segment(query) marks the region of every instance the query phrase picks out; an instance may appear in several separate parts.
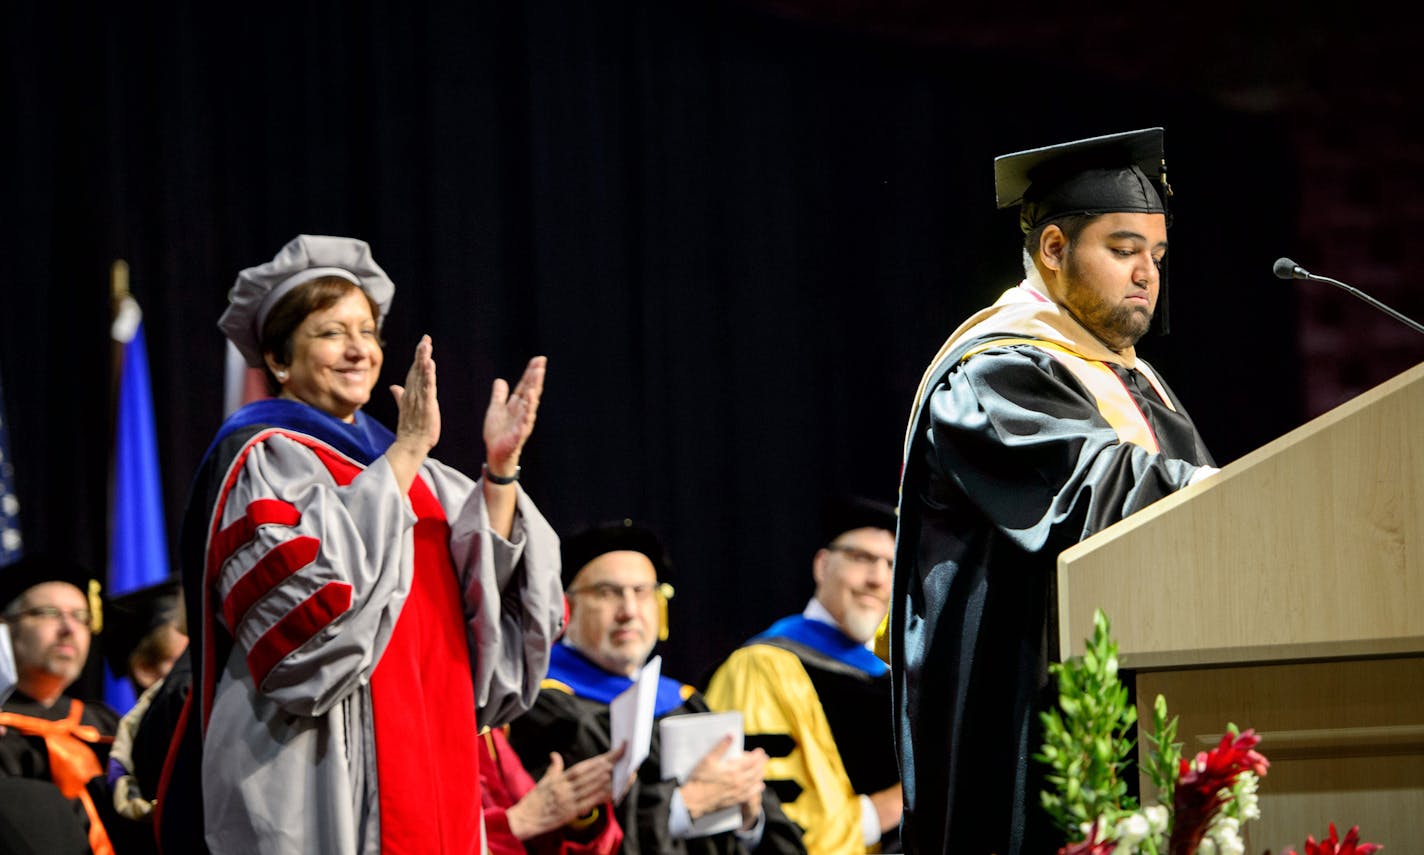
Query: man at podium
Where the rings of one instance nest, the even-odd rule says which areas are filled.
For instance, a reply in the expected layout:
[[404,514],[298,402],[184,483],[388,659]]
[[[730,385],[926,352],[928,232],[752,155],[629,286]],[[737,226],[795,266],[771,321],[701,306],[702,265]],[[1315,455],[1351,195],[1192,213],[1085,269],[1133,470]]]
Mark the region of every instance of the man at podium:
[[[1055,697],[1047,675],[1056,555],[1076,542],[1217,469],[1181,402],[1134,349],[1164,297],[1168,186],[1161,128],[1093,138],[1010,154],[994,161],[999,208],[1019,205],[1026,279],[963,323],[944,344],[920,384],[906,438],[892,603],[891,654],[897,742],[904,790],[903,844],[907,853],[944,852],[1009,855],[1055,851],[1062,842],[1039,803],[1044,769],[1032,757],[1042,743],[1038,715]],[[1123,584],[1130,584],[1132,568],[1123,567]]]

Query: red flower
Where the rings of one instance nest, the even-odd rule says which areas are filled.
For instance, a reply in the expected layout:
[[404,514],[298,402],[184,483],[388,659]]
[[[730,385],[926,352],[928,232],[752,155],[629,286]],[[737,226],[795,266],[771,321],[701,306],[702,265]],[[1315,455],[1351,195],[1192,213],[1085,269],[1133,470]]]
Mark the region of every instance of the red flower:
[[[1359,833],[1358,826],[1351,827],[1344,841],[1339,841],[1335,825],[1330,822],[1329,829],[1329,838],[1317,844],[1312,836],[1306,838],[1306,855],[1369,855],[1384,848],[1377,844],[1358,842]],[[1288,849],[1282,855],[1297,855],[1293,849]]]
[[1249,770],[1263,777],[1269,765],[1266,758],[1253,749],[1261,739],[1251,728],[1237,735],[1226,733],[1216,748],[1209,752],[1200,752],[1191,760],[1184,758],[1180,761],[1179,776],[1174,795],[1174,820],[1169,852],[1194,853],[1214,816],[1226,801],[1223,791],[1229,791],[1240,772]]

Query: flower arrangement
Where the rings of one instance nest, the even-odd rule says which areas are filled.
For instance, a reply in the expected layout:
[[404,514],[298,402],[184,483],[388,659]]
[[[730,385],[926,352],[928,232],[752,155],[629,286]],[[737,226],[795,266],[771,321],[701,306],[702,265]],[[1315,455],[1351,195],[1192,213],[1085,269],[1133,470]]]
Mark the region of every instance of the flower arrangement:
[[[1100,610],[1095,612],[1093,632],[1083,656],[1050,666],[1059,688],[1058,707],[1043,713],[1044,741],[1037,759],[1050,767],[1041,804],[1069,839],[1058,855],[1245,855],[1241,825],[1260,816],[1257,790],[1260,778],[1268,774],[1269,760],[1256,749],[1261,739],[1251,728],[1241,732],[1231,724],[1215,748],[1186,759],[1181,754],[1182,743],[1176,742],[1177,718],[1169,718],[1165,698],[1156,696],[1144,770],[1163,802],[1143,807],[1128,793],[1127,776],[1134,773],[1132,732],[1138,720],[1136,708],[1127,702],[1127,690],[1118,678],[1118,646],[1111,638],[1109,620]],[[1327,839],[1306,838],[1306,855],[1370,855],[1383,847],[1358,841],[1358,828],[1353,826],[1341,842],[1332,822]],[[1292,848],[1281,855],[1298,855]]]

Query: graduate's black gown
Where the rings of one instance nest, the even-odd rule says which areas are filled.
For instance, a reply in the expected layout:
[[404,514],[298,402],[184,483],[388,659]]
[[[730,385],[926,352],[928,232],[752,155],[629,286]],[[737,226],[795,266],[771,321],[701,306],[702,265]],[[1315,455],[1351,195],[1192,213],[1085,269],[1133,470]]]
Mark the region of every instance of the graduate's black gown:
[[[1175,411],[1166,405],[1139,371],[1111,365],[1151,427],[1162,453],[1121,441],[1083,385],[1048,352],[1026,345],[992,347],[960,363],[958,356],[978,343],[968,340],[942,361],[939,375],[929,383],[910,435],[902,483],[891,635],[891,663],[905,809],[901,839],[907,853],[953,852],[957,855],[1051,853],[1064,843],[1040,805],[1044,767],[1032,758],[1042,743],[1038,714],[1055,700],[1046,670],[1056,638],[1052,600],[1056,557],[1060,551],[1184,486],[1198,465],[1215,465],[1180,402],[1167,390]],[[1134,568],[1123,567],[1123,585],[1134,584]]]

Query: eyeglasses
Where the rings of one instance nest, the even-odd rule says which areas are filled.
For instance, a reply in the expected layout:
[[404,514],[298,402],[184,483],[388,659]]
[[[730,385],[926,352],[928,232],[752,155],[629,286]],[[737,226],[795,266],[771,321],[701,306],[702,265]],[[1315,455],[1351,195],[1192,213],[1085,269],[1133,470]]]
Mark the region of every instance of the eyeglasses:
[[621,585],[603,582],[568,589],[567,593],[571,595],[587,594],[601,605],[614,605],[622,602],[630,592],[636,602],[643,603],[650,601],[661,586],[657,583],[643,583],[631,585]]
[[15,618],[35,617],[51,621],[58,621],[66,617],[88,629],[92,627],[92,614],[86,609],[63,610],[55,606],[37,606],[21,610],[15,613]]
[[866,566],[873,566],[881,562],[885,563],[887,570],[893,572],[894,565],[893,558],[880,556],[856,547],[832,543],[825,549],[843,554],[847,559],[853,563]]

